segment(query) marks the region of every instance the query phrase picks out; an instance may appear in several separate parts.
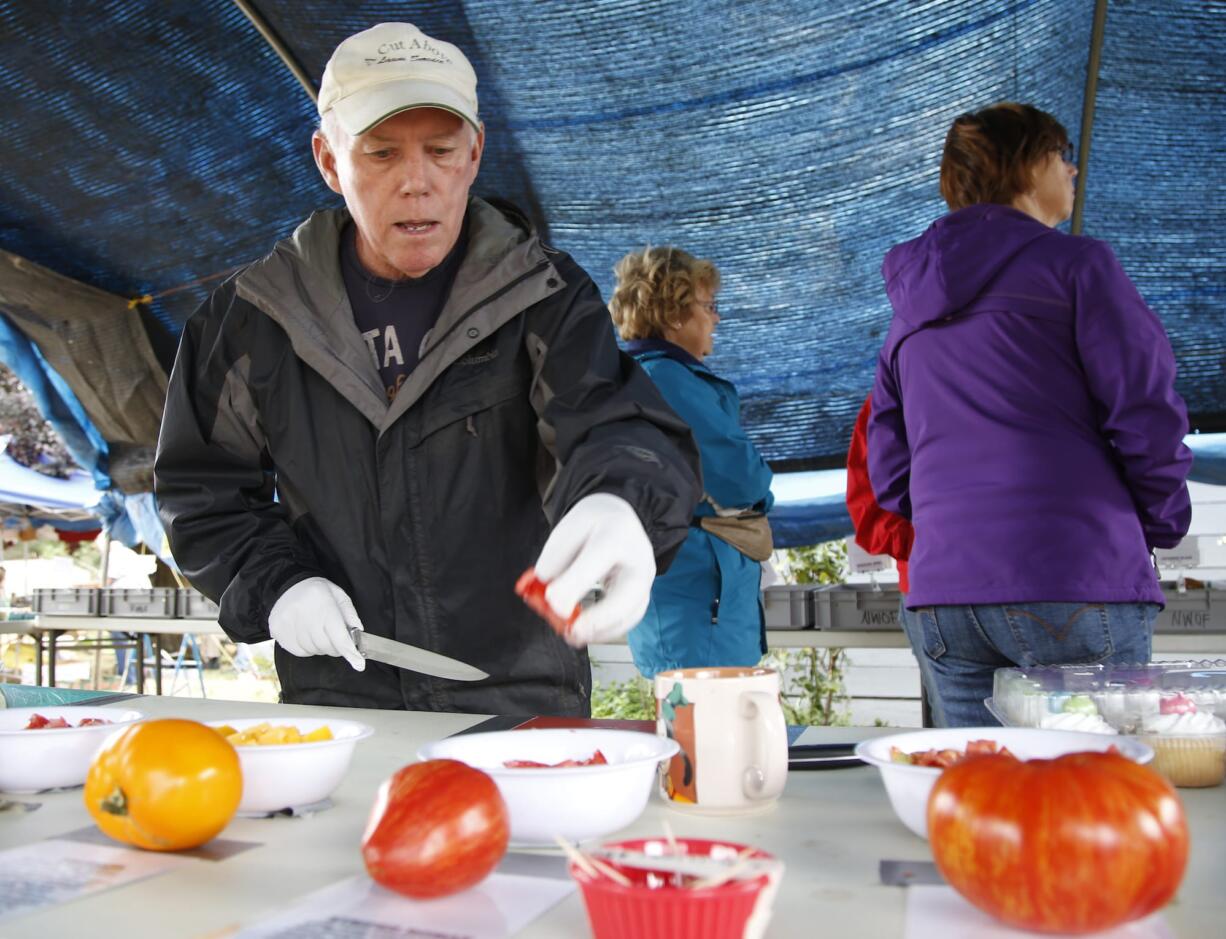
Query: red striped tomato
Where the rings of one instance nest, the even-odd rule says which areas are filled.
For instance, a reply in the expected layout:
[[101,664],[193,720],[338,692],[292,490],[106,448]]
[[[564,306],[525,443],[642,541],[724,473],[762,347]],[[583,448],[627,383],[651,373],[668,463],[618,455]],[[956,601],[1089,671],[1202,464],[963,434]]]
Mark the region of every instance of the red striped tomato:
[[934,786],[928,804],[928,833],[936,864],[947,881],[972,904],[1009,925],[1037,931],[1078,934],[1098,931],[1148,915],[1172,899],[1187,867],[1189,837],[1183,807],[1173,788],[1157,773],[1115,753],[1079,752],[1048,760],[1021,761],[1005,754],[974,756],[943,771]]
[[417,899],[441,897],[467,889],[482,881],[504,857],[509,840],[509,814],[496,784],[486,773],[454,760],[431,760],[404,767],[383,783],[377,796],[362,842],[362,855],[369,875],[382,886]]

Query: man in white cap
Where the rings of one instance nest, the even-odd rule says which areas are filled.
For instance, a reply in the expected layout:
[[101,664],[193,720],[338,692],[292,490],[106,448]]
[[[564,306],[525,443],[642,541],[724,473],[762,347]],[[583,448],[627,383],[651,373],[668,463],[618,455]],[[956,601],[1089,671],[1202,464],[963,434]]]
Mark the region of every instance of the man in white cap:
[[[156,462],[156,490],[173,553],[192,584],[220,603],[220,624],[235,641],[274,640],[283,701],[300,703],[513,714],[588,714],[591,674],[584,647],[624,635],[642,616],[658,565],[665,567],[684,537],[701,490],[698,454],[687,429],[661,400],[650,381],[616,346],[607,310],[593,282],[569,256],[540,243],[519,211],[470,196],[484,146],[474,71],[461,51],[407,24],[385,23],[344,40],[326,66],[318,100],[320,125],[311,142],[319,171],[347,208],[315,213],[289,238],[217,289],[185,327],[171,380]],[[490,674],[478,683],[451,681],[363,660],[349,630],[359,629],[465,660]],[[583,610],[563,638],[532,612],[512,592],[518,575],[534,563],[552,609],[565,620],[597,584],[604,596]]]

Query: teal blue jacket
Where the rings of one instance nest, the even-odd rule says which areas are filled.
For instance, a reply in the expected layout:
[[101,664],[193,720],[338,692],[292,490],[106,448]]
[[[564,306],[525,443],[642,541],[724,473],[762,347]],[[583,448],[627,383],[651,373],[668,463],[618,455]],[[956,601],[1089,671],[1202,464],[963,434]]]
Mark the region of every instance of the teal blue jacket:
[[[764,624],[760,601],[760,565],[725,542],[693,524],[670,568],[655,580],[648,612],[628,637],[637,667],[648,678],[663,670],[682,667],[754,665],[765,651]],[[719,377],[679,347],[662,340],[639,340],[629,343],[627,351],[638,360],[670,407],[690,426],[700,451],[705,491],[722,508],[771,508],[771,469],[740,426],[740,400],[733,383]],[[716,514],[705,500],[694,509],[695,516]]]

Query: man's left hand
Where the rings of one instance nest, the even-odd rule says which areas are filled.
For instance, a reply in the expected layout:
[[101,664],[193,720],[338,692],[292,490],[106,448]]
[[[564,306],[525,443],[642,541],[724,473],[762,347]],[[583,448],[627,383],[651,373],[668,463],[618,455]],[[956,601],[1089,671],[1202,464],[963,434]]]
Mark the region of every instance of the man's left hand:
[[607,493],[597,493],[581,499],[556,525],[534,566],[538,577],[548,585],[545,596],[552,609],[564,620],[569,618],[578,603],[598,584],[604,591],[602,598],[582,611],[564,638],[575,648],[619,639],[642,619],[650,599],[650,590],[656,574],[654,551],[635,510],[623,498]]

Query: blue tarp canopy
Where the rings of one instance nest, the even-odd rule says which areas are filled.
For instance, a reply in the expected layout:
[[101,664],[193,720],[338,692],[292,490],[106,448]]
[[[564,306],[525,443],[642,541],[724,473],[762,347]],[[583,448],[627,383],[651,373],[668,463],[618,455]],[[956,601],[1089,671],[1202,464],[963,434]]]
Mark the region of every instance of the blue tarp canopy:
[[64,530],[97,530],[102,524],[93,511],[101,496],[89,474],[75,471],[66,479],[59,479],[42,474],[19,464],[4,453],[0,453],[0,524],[17,524],[24,518],[35,527],[45,524]]
[[251,0],[242,4],[188,0],[112,0],[103,4],[0,0],[0,81],[6,89],[0,138],[0,248],[120,297],[154,295],[143,311],[166,364],[184,319],[224,274],[262,254],[314,209],[337,201],[322,184],[308,151],[316,87],[331,49],[347,35],[385,20],[407,20],[464,48],[474,61],[489,141],[476,191],[505,196],[525,208],[554,243],[573,254],[608,292],[614,260],[642,243],[673,243],[715,260],[725,275],[714,369],[739,385],[748,431],[779,470],[840,466],[889,316],[877,269],[888,246],[916,235],[944,210],[937,189],[938,160],[946,128],[957,113],[1002,99],[1027,100],[1058,115],[1083,148],[1084,233],[1109,240],[1168,330],[1179,361],[1179,385],[1198,431],[1226,431],[1226,246],[1226,152],[1220,91],[1226,84],[1226,4],[1220,0],[1118,0],[1107,5],[1097,70],[1090,74],[1096,4],[1083,0],[948,0],[938,3],[831,0],[624,2]]

